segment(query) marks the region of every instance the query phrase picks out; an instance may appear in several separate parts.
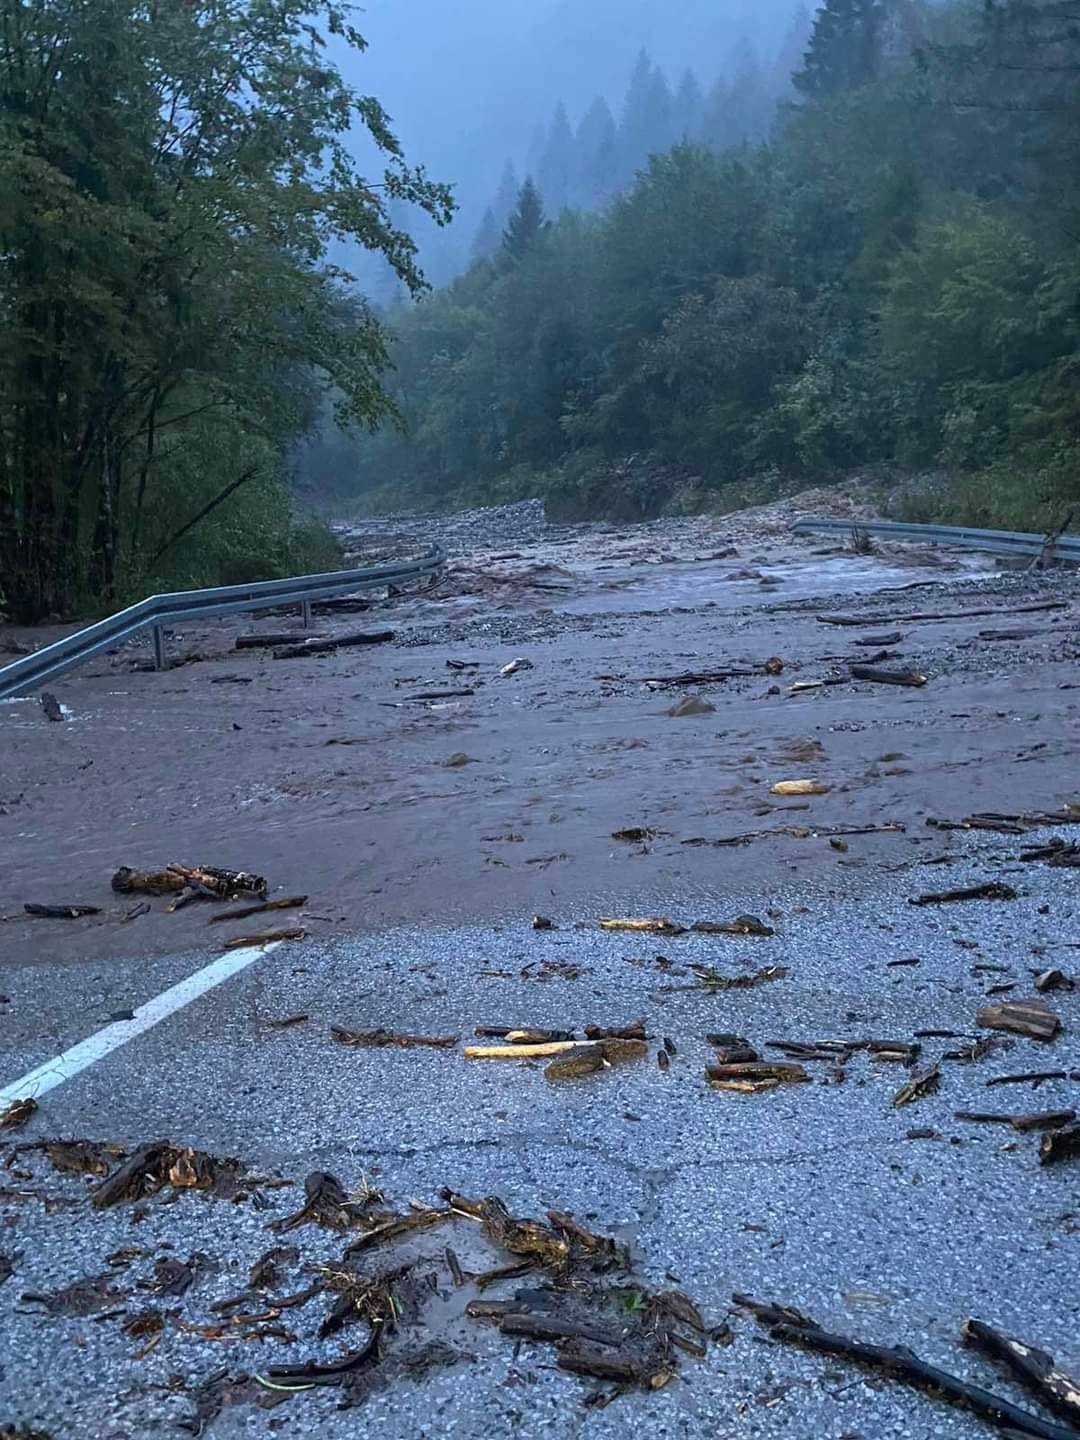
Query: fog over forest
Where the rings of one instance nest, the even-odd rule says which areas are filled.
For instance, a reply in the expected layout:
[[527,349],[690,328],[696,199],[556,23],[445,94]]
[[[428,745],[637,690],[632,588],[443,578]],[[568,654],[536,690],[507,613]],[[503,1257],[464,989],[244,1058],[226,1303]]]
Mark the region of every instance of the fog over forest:
[[[760,138],[779,95],[800,63],[812,16],[801,0],[369,0],[357,19],[370,48],[362,57],[347,51],[338,58],[346,79],[384,104],[410,159],[452,186],[460,209],[452,226],[441,233],[422,218],[400,211],[397,220],[415,234],[428,278],[441,284],[466,267],[488,206],[500,211],[500,186],[508,165],[519,184],[532,172],[537,180],[559,105],[575,133],[599,97],[618,125],[624,120],[629,90],[643,52],[669,85],[674,102],[689,70],[700,86],[704,108],[724,81],[729,92],[741,80],[752,90],[749,114],[715,117],[715,127],[728,133],[708,137],[719,145]],[[384,301],[396,291],[387,266],[353,250],[342,256],[367,292]],[[649,148],[632,157],[632,166],[643,164],[649,151],[682,138],[674,117],[670,133],[642,137]],[[500,228],[507,218],[506,194],[501,197]],[[558,211],[559,201],[544,195],[548,210]]]
[[168,7],[139,0],[3,0],[7,100],[0,107],[0,300],[0,606],[23,622],[98,611],[148,593],[330,569],[341,559],[327,517],[377,510],[460,508],[541,497],[552,519],[638,518],[719,511],[872,474],[905,515],[1051,533],[1080,511],[1080,35],[1074,0],[771,0],[754,8],[722,0],[416,0],[206,0]]

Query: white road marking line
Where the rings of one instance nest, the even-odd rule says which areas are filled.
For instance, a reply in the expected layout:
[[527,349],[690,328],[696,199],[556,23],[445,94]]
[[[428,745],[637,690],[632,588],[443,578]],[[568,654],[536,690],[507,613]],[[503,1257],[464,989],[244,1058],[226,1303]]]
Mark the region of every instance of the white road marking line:
[[280,941],[263,946],[246,947],[230,952],[160,994],[136,1009],[132,1019],[114,1022],[0,1090],[0,1108],[17,1099],[39,1098],[213,989],[277,947]]

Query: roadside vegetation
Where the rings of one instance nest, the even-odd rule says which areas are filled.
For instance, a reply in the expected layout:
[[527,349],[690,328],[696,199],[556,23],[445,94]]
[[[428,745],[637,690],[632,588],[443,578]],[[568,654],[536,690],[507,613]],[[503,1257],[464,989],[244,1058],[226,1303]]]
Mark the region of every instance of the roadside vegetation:
[[[394,413],[383,385],[386,331],[326,258],[331,244],[349,239],[384,256],[408,293],[422,289],[413,241],[390,221],[391,206],[412,204],[444,224],[452,209],[449,192],[406,163],[380,105],[347,87],[332,57],[365,47],[344,7],[321,0],[214,0],[163,4],[132,0],[0,0],[0,606],[22,623],[103,608],[161,586],[241,581],[320,566],[335,555],[328,531],[298,516],[290,488],[290,452],[327,405],[342,423],[373,426]],[[354,158],[360,139],[382,164],[375,184],[360,173]]]
[[[492,502],[541,493],[561,518],[635,517],[703,508],[725,509],[832,478],[869,473],[906,496],[892,508],[911,516],[1049,530],[1080,500],[1080,168],[1080,32],[1074,11],[1058,0],[992,0],[984,7],[899,0],[826,0],[768,140],[725,149],[691,136],[649,159],[630,186],[598,209],[554,212],[531,180],[523,185],[500,241],[454,283],[392,313],[392,390],[406,423],[362,440],[325,430],[305,452],[305,469],[334,493],[376,508]],[[900,479],[919,471],[937,476],[925,492]]]

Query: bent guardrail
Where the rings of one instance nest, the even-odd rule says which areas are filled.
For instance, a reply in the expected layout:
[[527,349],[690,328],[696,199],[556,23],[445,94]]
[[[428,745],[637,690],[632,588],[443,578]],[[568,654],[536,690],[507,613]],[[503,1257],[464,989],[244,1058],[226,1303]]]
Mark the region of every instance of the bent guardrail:
[[792,530],[796,533],[850,533],[854,530],[876,537],[946,545],[998,554],[1007,554],[1080,563],[1080,535],[1040,535],[1032,533],[991,530],[968,527],[899,522],[807,517],[795,523]]
[[191,619],[233,614],[299,603],[305,624],[310,624],[310,605],[316,600],[383,586],[399,584],[438,574],[445,562],[445,552],[436,544],[417,559],[355,569],[250,584],[162,594],[151,597],[0,668],[0,699],[10,698],[32,690],[147,629],[153,629],[156,668],[165,668],[164,625]]

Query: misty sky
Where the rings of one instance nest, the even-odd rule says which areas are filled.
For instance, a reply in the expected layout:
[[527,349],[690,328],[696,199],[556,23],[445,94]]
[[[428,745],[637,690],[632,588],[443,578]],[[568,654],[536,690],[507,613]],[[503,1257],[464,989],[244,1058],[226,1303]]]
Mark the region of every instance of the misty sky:
[[796,0],[550,0],[367,0],[355,21],[371,45],[365,56],[348,56],[344,65],[349,80],[361,91],[373,94],[388,108],[411,161],[425,164],[433,178],[453,183],[463,204],[460,244],[466,250],[481,211],[492,197],[506,159],[522,165],[537,124],[547,122],[558,99],[565,100],[574,124],[596,93],[606,95],[617,115],[636,55],[644,46],[676,83],[682,69],[691,64],[706,85],[722,72],[735,45],[747,35],[771,62],[780,46]]

